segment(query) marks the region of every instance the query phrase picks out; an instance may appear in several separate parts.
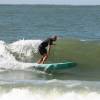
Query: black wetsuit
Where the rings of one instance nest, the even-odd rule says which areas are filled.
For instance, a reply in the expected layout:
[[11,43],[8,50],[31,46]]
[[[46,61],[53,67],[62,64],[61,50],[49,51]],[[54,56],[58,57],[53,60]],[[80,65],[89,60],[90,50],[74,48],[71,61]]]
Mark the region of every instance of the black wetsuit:
[[40,54],[43,55],[47,53],[47,51],[46,47],[49,45],[53,45],[53,41],[52,38],[49,38],[45,40],[40,44],[38,49]]

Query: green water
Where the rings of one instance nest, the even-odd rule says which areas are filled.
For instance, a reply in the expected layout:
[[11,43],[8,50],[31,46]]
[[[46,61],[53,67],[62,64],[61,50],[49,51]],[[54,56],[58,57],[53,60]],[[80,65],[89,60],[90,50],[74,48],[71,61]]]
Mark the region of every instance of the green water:
[[100,75],[99,73],[100,67],[100,42],[98,41],[81,41],[77,39],[65,39],[67,40],[63,39],[65,40],[60,40],[57,42],[55,47],[53,47],[49,60],[55,62],[61,62],[72,61],[77,62],[78,66],[77,64],[77,68],[75,68],[75,70],[78,69],[77,72],[78,73],[82,73],[87,74],[98,75],[96,76]]

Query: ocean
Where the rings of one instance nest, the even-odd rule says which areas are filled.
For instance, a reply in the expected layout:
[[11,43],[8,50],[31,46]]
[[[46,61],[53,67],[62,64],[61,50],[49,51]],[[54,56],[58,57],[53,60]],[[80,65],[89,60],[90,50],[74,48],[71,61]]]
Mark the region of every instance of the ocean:
[[[57,5],[0,5],[0,100],[14,100],[16,97],[16,100],[68,100],[66,99],[73,100],[100,100],[100,6],[79,6]],[[46,63],[56,63],[70,61],[76,62],[78,66],[68,69],[66,73],[57,73],[49,74],[36,70],[32,68],[33,64],[41,57],[37,49],[39,44],[45,39],[53,35],[56,35],[60,38],[56,41],[56,45],[52,47],[49,57]]]

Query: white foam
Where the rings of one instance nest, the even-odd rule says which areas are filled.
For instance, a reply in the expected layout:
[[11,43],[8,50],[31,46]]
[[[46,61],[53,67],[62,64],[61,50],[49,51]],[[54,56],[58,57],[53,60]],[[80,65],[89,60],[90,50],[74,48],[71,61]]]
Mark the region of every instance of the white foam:
[[0,96],[0,100],[100,100],[100,94],[95,92],[85,93],[68,92],[62,93],[59,91],[53,90],[48,92],[41,90],[32,91],[28,89],[13,89],[7,93],[1,93]]
[[27,55],[31,55],[30,54],[33,50],[35,54],[36,53],[38,52],[38,48],[39,44],[43,41],[39,40],[20,40],[18,41],[17,41],[9,45],[12,51],[14,52],[23,53]]
[[[33,65],[32,63],[28,63],[22,62],[16,60],[16,55],[15,57],[14,53],[17,53],[18,55],[25,54],[23,55],[29,58],[30,57],[31,59],[31,55],[33,58],[33,52],[36,53],[38,52],[38,47],[41,42],[41,40],[20,40],[13,43],[9,44],[7,44],[3,41],[0,41],[0,49],[1,47],[0,52],[0,69],[24,69],[28,68]],[[24,57],[23,58],[24,60]]]

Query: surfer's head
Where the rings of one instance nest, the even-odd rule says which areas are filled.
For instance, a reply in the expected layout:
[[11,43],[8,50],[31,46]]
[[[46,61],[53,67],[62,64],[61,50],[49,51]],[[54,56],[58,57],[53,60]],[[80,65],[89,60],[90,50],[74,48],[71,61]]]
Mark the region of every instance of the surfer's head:
[[51,37],[53,41],[56,41],[57,39],[57,35],[55,35]]

